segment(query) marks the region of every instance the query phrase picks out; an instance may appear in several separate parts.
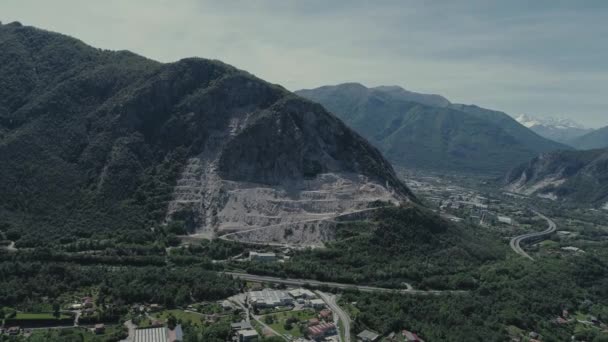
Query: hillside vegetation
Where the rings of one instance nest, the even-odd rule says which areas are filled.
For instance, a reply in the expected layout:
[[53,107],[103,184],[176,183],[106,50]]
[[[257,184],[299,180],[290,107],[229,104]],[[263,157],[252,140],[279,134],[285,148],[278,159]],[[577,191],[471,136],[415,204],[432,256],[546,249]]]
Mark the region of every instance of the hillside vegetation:
[[289,262],[282,265],[262,264],[253,263],[248,267],[250,272],[265,274],[275,274],[297,278],[314,278],[320,280],[359,284],[371,284],[388,287],[401,288],[403,282],[409,282],[420,288],[443,289],[467,289],[476,288],[476,282],[471,274],[480,265],[503,259],[506,249],[493,234],[476,227],[465,227],[449,223],[426,209],[416,206],[388,207],[378,210],[371,221],[344,223],[338,227],[337,240],[327,244],[325,249],[311,249],[296,253]]
[[115,238],[122,241],[149,240],[152,228],[173,217],[166,217],[178,177],[190,158],[205,160],[207,169],[200,176],[214,175],[220,179],[201,181],[197,194],[208,192],[198,205],[202,212],[177,212],[181,218],[198,215],[191,230],[215,223],[212,216],[228,201],[227,190],[218,187],[214,193],[202,187],[223,180],[264,184],[270,186],[312,178],[323,172],[354,173],[390,188],[396,197],[405,198],[410,193],[378,151],[319,105],[293,95],[281,87],[267,83],[245,72],[217,61],[190,58],[167,64],[158,63],[126,51],[115,52],[96,49],[70,37],[14,23],[0,26],[0,194],[0,230],[10,235],[19,247],[35,246],[49,240],[64,239],[66,244],[79,238]]

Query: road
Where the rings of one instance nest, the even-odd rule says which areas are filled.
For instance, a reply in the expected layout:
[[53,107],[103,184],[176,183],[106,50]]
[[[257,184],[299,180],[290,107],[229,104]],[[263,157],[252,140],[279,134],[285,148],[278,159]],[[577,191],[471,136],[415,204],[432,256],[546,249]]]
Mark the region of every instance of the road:
[[414,290],[409,284],[405,284],[407,288],[405,289],[393,289],[370,286],[338,283],[304,279],[282,278],[267,276],[262,276],[243,273],[228,272],[224,272],[224,274],[247,281],[272,283],[289,285],[294,286],[300,286],[309,285],[318,287],[321,286],[325,286],[343,289],[355,289],[364,292],[386,292],[417,295],[436,295],[449,293],[454,294],[464,294],[468,291],[456,291]]
[[138,327],[134,324],[133,324],[132,320],[129,320],[124,323],[125,328],[126,326],[128,330],[128,336],[127,338],[120,341],[121,342],[129,342],[134,340],[135,334],[135,329]]
[[[372,211],[376,211],[386,207],[382,206],[383,207],[377,207],[361,209],[351,211],[336,213],[328,213],[327,216],[319,218],[314,218],[293,222],[281,223],[270,225],[234,231],[220,236],[218,238],[223,240],[232,241],[231,236],[237,236],[240,234],[256,231],[282,227],[287,227],[305,224],[309,223],[334,220],[351,215],[354,215]],[[246,243],[254,245],[282,246],[293,247],[297,247],[300,245],[292,245],[288,243],[264,242],[257,242],[247,241]],[[196,235],[191,235],[188,237],[193,237]]]
[[533,238],[537,238],[546,236],[551,234],[556,231],[557,227],[554,221],[544,215],[536,210],[532,210],[536,215],[542,218],[547,221],[548,225],[547,229],[541,232],[534,232],[525,234],[512,238],[510,242],[510,246],[516,253],[533,261],[535,260],[521,248],[521,243],[525,240]]
[[251,313],[247,304],[246,299],[244,294],[238,294],[227,299],[234,303],[235,303],[243,309],[245,313],[247,322],[250,322],[250,318],[252,318],[263,327],[271,332],[287,341],[288,339],[284,336],[273,329],[260,319],[259,315],[257,316]]
[[338,317],[337,321],[338,328],[341,323],[344,328],[344,340],[341,342],[351,342],[350,330],[351,332],[351,320],[348,314],[340,308],[337,304],[335,300],[336,299],[335,295],[331,295],[324,293],[320,291],[315,291],[327,304],[330,308]]

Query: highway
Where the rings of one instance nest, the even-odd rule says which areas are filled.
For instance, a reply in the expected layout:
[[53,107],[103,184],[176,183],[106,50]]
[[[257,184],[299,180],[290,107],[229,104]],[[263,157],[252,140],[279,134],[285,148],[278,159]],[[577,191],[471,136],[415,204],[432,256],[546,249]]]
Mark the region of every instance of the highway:
[[341,324],[344,328],[344,340],[341,342],[351,342],[350,329],[351,331],[351,320],[348,314],[344,311],[338,306],[335,299],[336,299],[335,295],[326,294],[320,291],[315,291],[327,304],[330,308],[338,317],[337,322],[338,326]]
[[547,229],[541,232],[534,232],[525,234],[512,238],[510,242],[510,246],[516,253],[533,261],[535,260],[529,255],[521,248],[521,244],[523,241],[528,239],[544,237],[549,235],[556,231],[557,227],[554,221],[544,215],[536,210],[532,210],[536,215],[542,218],[547,221],[548,225]]
[[385,292],[416,295],[437,295],[449,293],[454,294],[464,294],[468,291],[456,291],[414,290],[409,284],[405,284],[407,288],[405,289],[393,289],[370,286],[338,283],[304,279],[282,278],[267,276],[251,275],[253,274],[230,272],[222,272],[225,274],[243,280],[256,282],[282,284],[294,286],[301,286],[308,285],[317,287],[324,286],[332,287],[342,289],[355,289],[364,292]]

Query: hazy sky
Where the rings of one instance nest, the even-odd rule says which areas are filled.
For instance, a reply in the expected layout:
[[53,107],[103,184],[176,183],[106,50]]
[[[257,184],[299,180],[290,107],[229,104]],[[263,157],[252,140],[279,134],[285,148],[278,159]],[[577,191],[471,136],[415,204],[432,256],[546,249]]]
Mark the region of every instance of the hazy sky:
[[442,94],[454,102],[471,103],[516,114],[548,115],[569,117],[589,126],[608,126],[608,1],[509,0],[429,1],[348,1],[326,0],[300,1],[278,0],[211,1],[183,0],[166,1],[144,0],[89,1],[81,0],[1,0],[0,19],[5,23],[17,20],[24,24],[72,35],[94,46],[109,49],[127,49],[157,60],[168,62],[191,56],[219,59],[293,90],[354,81],[369,85],[399,85],[414,91]]

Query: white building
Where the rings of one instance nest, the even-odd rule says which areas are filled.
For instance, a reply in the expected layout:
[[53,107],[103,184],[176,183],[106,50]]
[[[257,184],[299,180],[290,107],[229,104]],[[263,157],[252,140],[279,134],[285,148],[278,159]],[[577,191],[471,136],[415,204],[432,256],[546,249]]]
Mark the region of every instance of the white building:
[[281,291],[266,289],[261,290],[263,291],[252,291],[248,293],[249,302],[254,306],[259,307],[272,307],[293,305],[294,299],[285,292]]
[[504,216],[497,216],[497,218],[498,222],[503,223],[510,225],[514,224],[512,218]]

